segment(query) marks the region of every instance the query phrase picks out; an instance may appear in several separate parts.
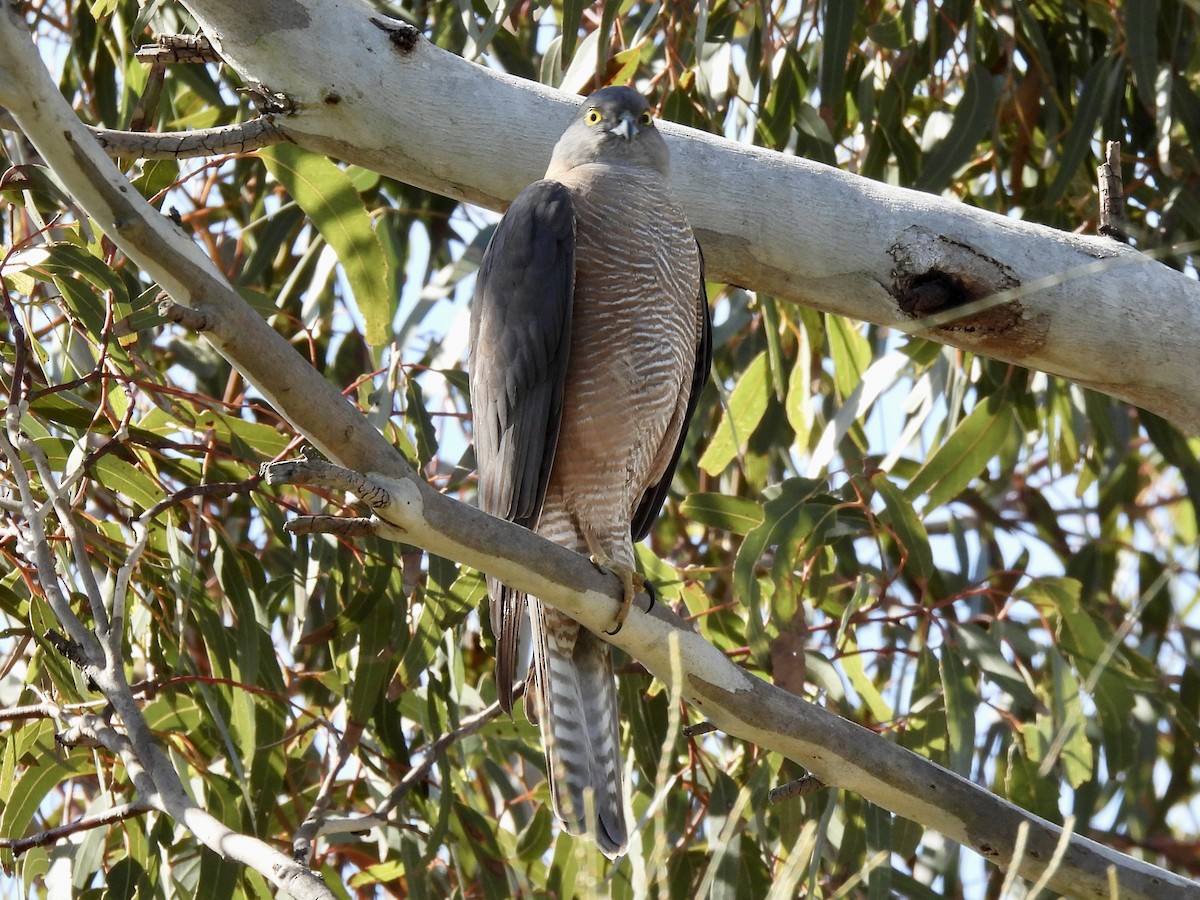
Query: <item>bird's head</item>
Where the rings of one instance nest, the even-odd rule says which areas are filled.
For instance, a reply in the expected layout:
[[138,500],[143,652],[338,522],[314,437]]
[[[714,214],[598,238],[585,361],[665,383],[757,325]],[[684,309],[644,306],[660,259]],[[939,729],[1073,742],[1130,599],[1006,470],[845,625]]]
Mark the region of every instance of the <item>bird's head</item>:
[[655,127],[653,115],[645,98],[631,87],[605,87],[587,97],[554,149],[551,165],[552,170],[564,171],[590,163],[651,168],[666,177],[669,172],[669,152],[665,142]]

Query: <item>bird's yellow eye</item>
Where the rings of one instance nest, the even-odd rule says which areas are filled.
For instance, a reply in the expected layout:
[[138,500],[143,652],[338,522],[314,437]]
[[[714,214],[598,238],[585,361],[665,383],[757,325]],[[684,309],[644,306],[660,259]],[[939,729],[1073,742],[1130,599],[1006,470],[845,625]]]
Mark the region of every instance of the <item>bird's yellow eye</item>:
[[603,118],[602,114],[598,108],[592,107],[594,108],[589,109],[585,117],[586,125],[593,126],[599,123]]
[[652,125],[653,121],[653,117],[649,111],[644,111],[641,115],[640,119],[641,125],[646,126]]

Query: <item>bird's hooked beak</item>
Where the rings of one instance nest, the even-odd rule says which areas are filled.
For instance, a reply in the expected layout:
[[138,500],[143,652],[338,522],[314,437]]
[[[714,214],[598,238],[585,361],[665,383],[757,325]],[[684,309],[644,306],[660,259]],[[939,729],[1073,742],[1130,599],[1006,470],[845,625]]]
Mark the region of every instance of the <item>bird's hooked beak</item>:
[[621,114],[619,121],[610,130],[610,132],[623,138],[627,141],[632,140],[638,130],[637,121],[634,115],[628,111]]

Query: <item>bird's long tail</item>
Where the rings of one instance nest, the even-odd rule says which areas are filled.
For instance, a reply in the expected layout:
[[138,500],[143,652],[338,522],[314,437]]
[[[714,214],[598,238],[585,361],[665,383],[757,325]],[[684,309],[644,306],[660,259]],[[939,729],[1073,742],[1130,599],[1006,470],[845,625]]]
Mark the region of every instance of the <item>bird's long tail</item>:
[[547,772],[555,814],[566,831],[573,834],[590,833],[609,859],[622,855],[628,845],[622,787],[617,691],[609,646],[567,616],[530,598],[533,616],[541,616],[544,628],[534,628],[535,712],[540,725],[547,762]]

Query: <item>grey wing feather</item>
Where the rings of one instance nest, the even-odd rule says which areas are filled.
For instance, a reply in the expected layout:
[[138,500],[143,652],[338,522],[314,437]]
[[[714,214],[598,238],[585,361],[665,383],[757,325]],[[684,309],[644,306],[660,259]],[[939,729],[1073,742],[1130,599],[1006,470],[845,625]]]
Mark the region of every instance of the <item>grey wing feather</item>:
[[631,524],[631,537],[635,543],[646,537],[666,497],[686,439],[689,424],[697,406],[700,395],[708,380],[712,359],[712,328],[711,313],[706,293],[703,256],[701,252],[700,259],[700,283],[697,302],[703,321],[683,424],[670,462],[661,479],[644,493],[635,511]]
[[[574,212],[569,192],[558,182],[538,181],[522,191],[501,220],[485,252],[478,275],[472,304],[469,360],[475,453],[479,476],[479,504],[484,511],[530,528],[537,525],[557,445],[570,337],[574,282]],[[500,702],[510,712],[525,597],[489,579],[492,625],[497,641],[497,679]]]

